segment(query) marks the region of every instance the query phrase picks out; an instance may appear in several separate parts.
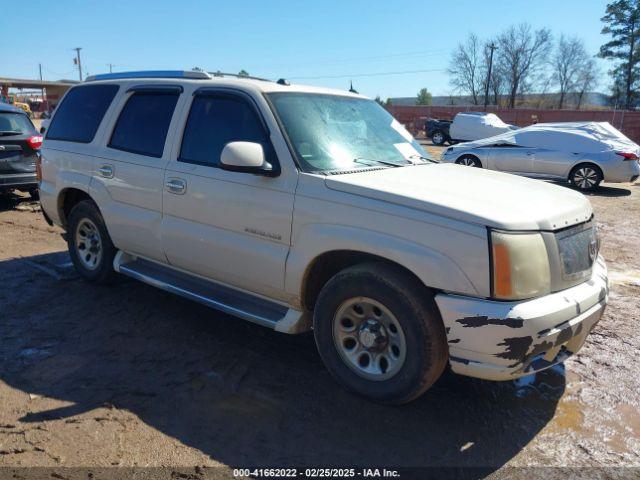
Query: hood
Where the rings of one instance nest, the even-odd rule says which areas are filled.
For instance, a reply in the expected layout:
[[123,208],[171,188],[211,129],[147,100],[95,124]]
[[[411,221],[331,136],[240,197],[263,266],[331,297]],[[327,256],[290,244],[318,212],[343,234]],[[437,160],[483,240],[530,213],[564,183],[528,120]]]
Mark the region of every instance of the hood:
[[588,220],[592,215],[591,204],[584,195],[564,187],[503,173],[451,164],[427,164],[339,175],[327,177],[325,181],[327,187],[334,190],[379,200],[463,221],[506,230],[555,230]]

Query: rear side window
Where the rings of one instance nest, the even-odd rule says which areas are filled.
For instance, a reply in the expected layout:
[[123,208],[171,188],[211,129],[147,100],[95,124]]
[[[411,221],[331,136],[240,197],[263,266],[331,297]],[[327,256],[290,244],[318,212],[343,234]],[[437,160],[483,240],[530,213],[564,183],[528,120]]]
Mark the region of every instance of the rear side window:
[[35,128],[28,117],[25,114],[8,112],[0,112],[0,136],[5,136],[18,135],[30,133],[36,133]]
[[125,151],[152,157],[162,157],[165,142],[171,120],[179,95],[166,93],[135,93],[129,98],[118,119],[112,135],[109,147]]
[[215,166],[219,164],[221,153],[227,143],[235,141],[243,141],[254,142],[262,144],[267,160],[272,163],[275,156],[266,132],[255,111],[244,99],[235,96],[221,94],[211,96],[199,95],[194,98],[184,132],[179,160],[186,162]]
[[106,111],[111,103],[119,88],[117,85],[88,85],[71,89],[60,104],[45,137],[48,139],[82,143],[90,143],[94,137]]

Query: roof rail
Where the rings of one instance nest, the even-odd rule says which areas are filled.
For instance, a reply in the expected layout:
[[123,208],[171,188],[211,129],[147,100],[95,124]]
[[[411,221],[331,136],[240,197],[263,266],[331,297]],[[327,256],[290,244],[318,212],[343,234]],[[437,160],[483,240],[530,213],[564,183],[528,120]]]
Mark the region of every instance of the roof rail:
[[216,77],[231,77],[240,78],[263,81],[270,82],[272,82],[272,80],[260,77],[251,76],[251,75],[238,74],[228,73],[217,71],[215,72],[208,72],[211,76]]
[[100,74],[90,76],[86,78],[87,82],[101,80],[126,79],[133,78],[175,78],[198,79],[212,79],[211,75],[203,71],[192,71],[170,70],[162,70],[160,71],[140,71],[124,72]]

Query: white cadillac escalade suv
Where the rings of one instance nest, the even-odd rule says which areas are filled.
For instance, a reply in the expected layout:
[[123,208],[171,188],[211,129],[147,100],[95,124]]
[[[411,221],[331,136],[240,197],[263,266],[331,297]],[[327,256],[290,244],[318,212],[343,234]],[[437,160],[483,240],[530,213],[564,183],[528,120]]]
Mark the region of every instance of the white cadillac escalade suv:
[[318,350],[328,370],[346,388],[380,402],[401,403],[416,398],[436,381],[448,364],[455,373],[493,380],[508,380],[549,367],[576,352],[602,314],[608,295],[607,270],[599,251],[592,209],[586,197],[570,189],[506,174],[433,162],[406,130],[374,101],[352,93],[217,74],[167,71],[98,75],[71,89],[60,104],[47,131],[38,168],[42,206],[47,220],[65,228],[70,255],[80,275],[91,282],[107,283],[120,273],[284,333],[314,332]]

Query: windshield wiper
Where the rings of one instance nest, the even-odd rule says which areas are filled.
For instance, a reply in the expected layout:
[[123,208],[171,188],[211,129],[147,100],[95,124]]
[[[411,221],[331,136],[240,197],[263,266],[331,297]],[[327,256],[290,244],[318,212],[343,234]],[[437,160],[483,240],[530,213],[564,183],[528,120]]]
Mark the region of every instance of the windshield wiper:
[[440,163],[440,162],[432,158],[423,156],[421,155],[412,155],[408,158],[412,159],[414,158],[428,161],[434,163]]
[[400,167],[405,165],[407,164],[402,164],[395,162],[374,159],[370,159],[359,157],[353,159],[353,163],[373,162],[383,165],[393,166],[396,167]]
[[7,136],[20,135],[23,133],[20,131],[0,131],[0,136]]

